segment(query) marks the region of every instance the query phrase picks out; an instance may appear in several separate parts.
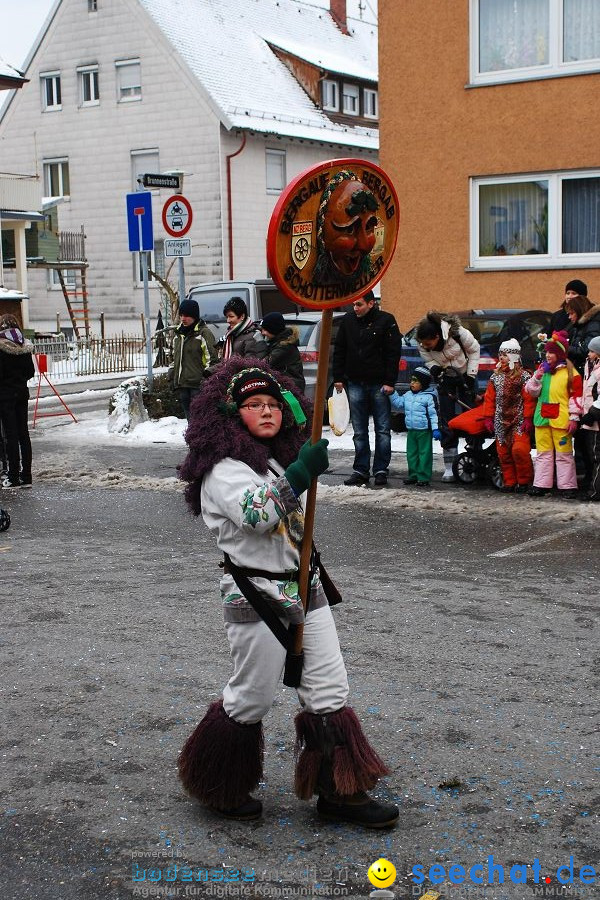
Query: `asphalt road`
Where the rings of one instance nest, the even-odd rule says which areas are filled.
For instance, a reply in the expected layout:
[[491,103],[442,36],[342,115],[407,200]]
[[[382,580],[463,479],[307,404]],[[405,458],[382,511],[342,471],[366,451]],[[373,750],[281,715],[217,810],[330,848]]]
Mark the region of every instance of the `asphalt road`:
[[[498,900],[560,895],[555,869],[574,858],[574,883],[567,896],[597,898],[599,884],[582,884],[580,866],[599,867],[598,698],[600,659],[597,642],[598,514],[584,505],[504,497],[487,488],[465,489],[436,483],[426,497],[401,487],[402,461],[397,460],[391,489],[335,491],[350,468],[349,454],[335,454],[318,507],[316,538],[346,601],[334,611],[350,677],[352,703],[372,741],[393,770],[377,794],[401,804],[399,827],[384,834],[319,822],[312,805],[297,800],[292,792],[294,691],[282,688],[267,721],[263,820],[255,824],[223,823],[181,792],[174,767],[180,747],[228,676],[229,662],[216,590],[218,553],[203,525],[186,514],[181,493],[170,480],[181,454],[177,447],[67,449],[52,432],[34,438],[35,464],[46,471],[32,489],[1,498],[13,516],[11,530],[1,535],[2,687],[0,882],[10,900],[65,900],[146,896],[231,896],[368,896],[367,868],[380,856],[395,864],[399,878],[391,888],[399,900],[421,896],[432,883],[415,884],[414,866],[444,865],[447,880],[436,888],[444,898],[483,897]],[[450,884],[447,867],[482,865],[486,881],[489,856],[504,868],[504,885]],[[538,885],[510,882],[509,868],[538,860]],[[245,884],[230,873],[244,868],[255,873]],[[180,880],[186,865],[192,868],[193,883]]]

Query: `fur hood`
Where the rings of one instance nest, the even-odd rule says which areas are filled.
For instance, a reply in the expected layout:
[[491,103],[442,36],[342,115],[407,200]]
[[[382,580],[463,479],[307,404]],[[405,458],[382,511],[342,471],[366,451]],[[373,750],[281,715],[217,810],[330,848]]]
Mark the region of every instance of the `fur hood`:
[[576,324],[578,326],[582,326],[588,323],[592,319],[599,315],[600,315],[600,303],[593,306],[579,318]]
[[34,354],[34,347],[32,342],[25,338],[19,328],[12,327],[0,331],[0,351],[15,355],[26,354]]
[[[229,361],[222,363],[205,382],[201,390],[192,401],[190,412],[190,423],[185,435],[189,450],[179,472],[180,477],[188,483],[185,493],[190,510],[197,516],[201,511],[201,485],[203,477],[219,462],[226,458],[236,459],[248,464],[262,476],[268,473],[268,458],[273,458],[284,468],[296,459],[301,446],[311,435],[312,403],[298,391],[292,380],[271,369],[261,360],[234,356]],[[263,442],[252,437],[243,424],[238,412],[226,406],[227,389],[232,378],[238,372],[254,366],[269,373],[283,388],[291,391],[297,398],[307,417],[305,426],[298,426],[289,407],[284,406],[281,431],[271,442]]]
[[283,346],[288,345],[299,345],[300,332],[297,326],[287,326],[284,330],[267,341],[269,347],[273,346],[276,344]]

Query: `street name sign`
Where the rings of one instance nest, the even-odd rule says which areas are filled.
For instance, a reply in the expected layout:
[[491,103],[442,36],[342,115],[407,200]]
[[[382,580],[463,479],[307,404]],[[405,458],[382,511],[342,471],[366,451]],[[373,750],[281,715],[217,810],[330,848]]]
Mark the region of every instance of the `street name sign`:
[[182,239],[166,239],[164,242],[164,253],[165,257],[178,257],[191,256],[191,240],[186,238]]
[[180,180],[178,175],[145,173],[142,176],[141,180],[144,187],[153,188],[168,188],[172,190],[179,191],[180,189]]

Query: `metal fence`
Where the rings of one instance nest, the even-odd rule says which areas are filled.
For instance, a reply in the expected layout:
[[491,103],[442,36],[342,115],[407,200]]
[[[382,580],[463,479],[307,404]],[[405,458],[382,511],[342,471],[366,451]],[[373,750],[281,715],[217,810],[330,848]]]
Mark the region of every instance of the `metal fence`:
[[[51,338],[33,339],[35,353],[46,355],[48,374],[55,379],[67,379],[85,376],[136,371],[145,371],[147,367],[146,340],[139,336],[125,335],[107,338],[96,337],[67,340],[63,334]],[[153,338],[153,356],[156,342]]]

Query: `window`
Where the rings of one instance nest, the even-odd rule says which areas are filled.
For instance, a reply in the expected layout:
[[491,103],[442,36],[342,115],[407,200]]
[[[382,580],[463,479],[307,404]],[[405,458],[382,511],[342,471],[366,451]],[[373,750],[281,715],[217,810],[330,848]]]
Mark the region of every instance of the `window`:
[[61,109],[61,77],[59,71],[40,74],[42,97],[42,108],[49,111]]
[[88,12],[97,12],[98,8],[98,4],[97,0],[88,0]]
[[[159,162],[159,150],[154,148],[152,149],[131,150],[132,191],[142,189],[137,179],[147,173],[160,173]],[[159,193],[159,189],[155,189],[154,193]]]
[[345,114],[359,116],[359,89],[357,85],[344,83],[342,95],[343,97],[343,111]]
[[376,119],[378,118],[378,94],[377,90],[364,88],[363,91],[364,117]]
[[[146,256],[148,268],[148,283],[156,286],[158,284],[150,272],[155,272],[164,276],[165,267],[164,262],[164,240],[155,240],[153,251],[146,251]],[[139,287],[143,286],[143,278],[142,255],[138,252],[133,254],[134,276],[135,286]]]
[[337,82],[329,79],[322,80],[322,102],[324,110],[337,111],[339,110],[339,86]]
[[139,60],[116,61],[118,102],[123,102],[140,100],[142,95],[141,82],[141,66]]
[[595,0],[471,0],[471,82],[480,84],[522,80],[600,70],[600,4]]
[[[69,269],[62,270],[62,274],[66,287],[68,291],[75,291],[77,288],[77,270]],[[59,278],[58,271],[55,269],[48,269],[48,282],[50,290],[61,290],[62,288]]]
[[266,154],[266,187],[267,193],[280,193],[286,185],[286,155],[285,150],[269,149],[268,147],[265,152]]
[[70,195],[70,190],[69,167],[67,159],[57,159],[55,160],[47,160],[43,162],[44,182],[44,186],[47,197],[61,197],[68,198]]
[[582,173],[557,173],[505,178],[472,179],[472,242],[471,265],[476,268],[548,268],[572,265],[600,265],[600,171]]
[[99,102],[98,65],[82,67],[77,68],[79,83],[80,105],[97,105]]

